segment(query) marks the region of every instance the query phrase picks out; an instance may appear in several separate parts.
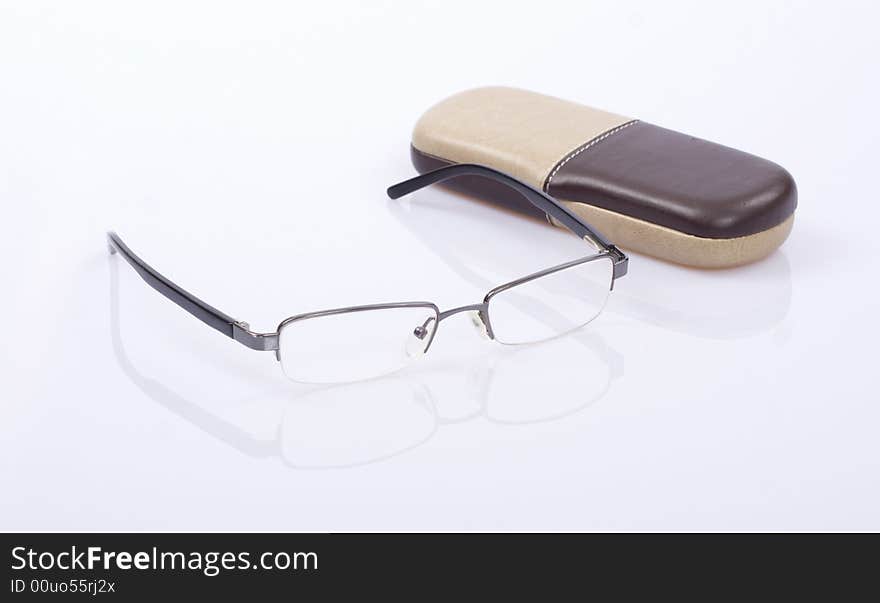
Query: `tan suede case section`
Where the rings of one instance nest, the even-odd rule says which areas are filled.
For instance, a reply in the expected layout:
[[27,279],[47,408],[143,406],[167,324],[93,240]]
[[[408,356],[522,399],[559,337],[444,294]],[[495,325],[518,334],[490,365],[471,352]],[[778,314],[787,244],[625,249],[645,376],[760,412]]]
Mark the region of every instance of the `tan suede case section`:
[[541,190],[548,175],[573,149],[611,129],[629,122],[630,118],[591,108],[571,102],[509,87],[486,87],[466,91],[445,99],[428,110],[416,124],[412,139],[413,145],[422,152],[456,163],[476,163],[490,166],[505,172]]

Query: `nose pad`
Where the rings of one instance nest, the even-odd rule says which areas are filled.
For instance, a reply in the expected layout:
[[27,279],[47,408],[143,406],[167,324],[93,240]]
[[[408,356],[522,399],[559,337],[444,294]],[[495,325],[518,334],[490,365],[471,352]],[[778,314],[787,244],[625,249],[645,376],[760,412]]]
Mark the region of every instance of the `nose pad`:
[[487,340],[491,339],[489,336],[486,326],[481,316],[479,311],[473,311],[469,312],[472,324],[474,325],[481,334],[483,338]]
[[408,337],[405,348],[407,356],[412,357],[417,357],[423,355],[432,333],[436,325],[435,317],[430,317],[421,325],[416,326]]

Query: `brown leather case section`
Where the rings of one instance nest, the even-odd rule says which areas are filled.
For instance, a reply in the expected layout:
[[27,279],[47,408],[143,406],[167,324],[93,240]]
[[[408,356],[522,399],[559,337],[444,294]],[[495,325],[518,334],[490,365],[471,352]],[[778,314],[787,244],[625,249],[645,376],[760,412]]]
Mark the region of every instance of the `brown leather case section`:
[[779,225],[792,215],[797,205],[796,186],[790,174],[779,165],[750,154],[644,122],[635,122],[580,152],[575,151],[552,171],[545,183],[545,191],[556,198],[592,205],[695,236],[707,238],[731,238],[751,235]]

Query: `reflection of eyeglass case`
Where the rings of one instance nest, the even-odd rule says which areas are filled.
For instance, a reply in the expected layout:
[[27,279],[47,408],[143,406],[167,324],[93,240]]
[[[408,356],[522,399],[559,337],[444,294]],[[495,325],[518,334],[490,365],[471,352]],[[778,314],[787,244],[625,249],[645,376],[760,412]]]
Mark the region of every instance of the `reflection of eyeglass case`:
[[[412,137],[412,162],[420,173],[453,163],[479,163],[508,173],[556,197],[619,246],[682,264],[703,267],[731,267],[763,258],[782,244],[791,230],[798,196],[792,176],[779,165],[747,153],[630,118],[527,91],[510,88],[492,87],[469,90],[449,97],[428,110],[417,123]],[[534,208],[506,189],[478,177],[466,177],[449,187],[533,215]]]

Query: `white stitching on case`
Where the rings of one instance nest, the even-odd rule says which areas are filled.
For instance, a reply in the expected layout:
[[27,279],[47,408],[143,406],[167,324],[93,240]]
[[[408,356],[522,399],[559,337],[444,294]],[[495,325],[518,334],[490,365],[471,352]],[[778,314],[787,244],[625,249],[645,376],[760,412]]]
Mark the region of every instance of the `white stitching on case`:
[[579,154],[605,139],[630,126],[638,122],[640,120],[633,120],[616,127],[593,139],[582,145],[559,162],[547,178],[543,188],[543,192],[547,192],[553,178],[564,165]]

